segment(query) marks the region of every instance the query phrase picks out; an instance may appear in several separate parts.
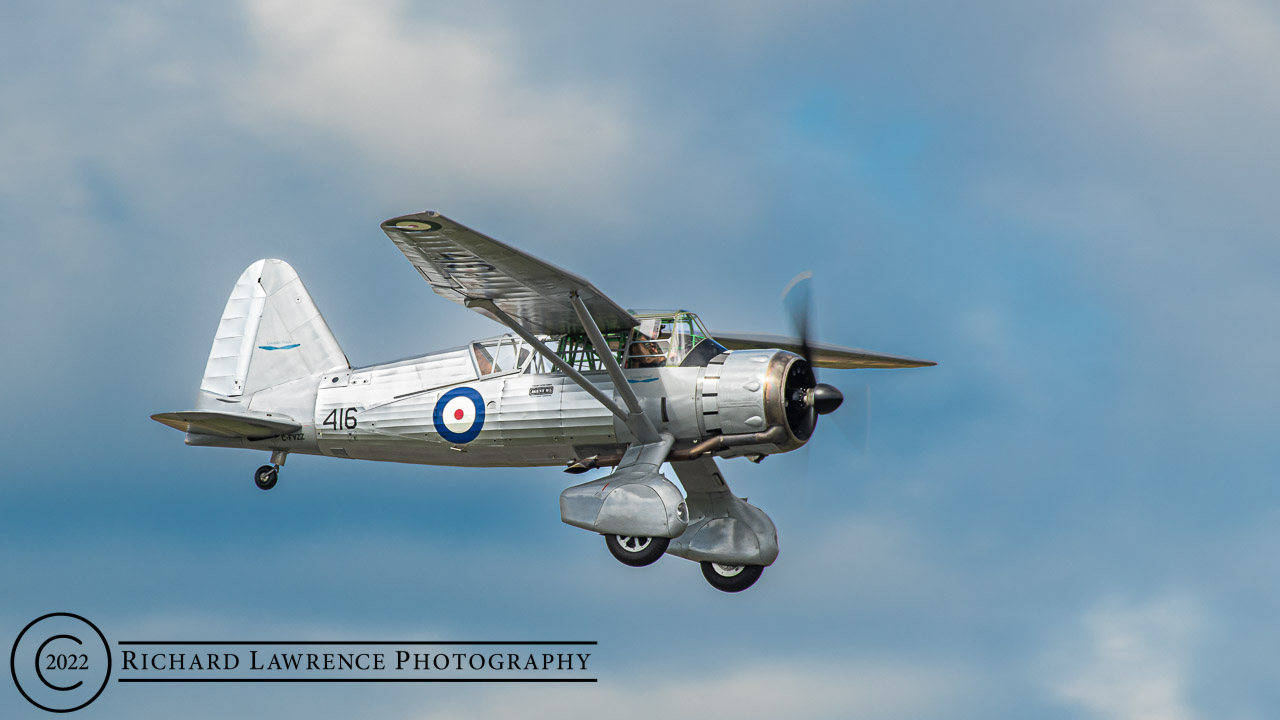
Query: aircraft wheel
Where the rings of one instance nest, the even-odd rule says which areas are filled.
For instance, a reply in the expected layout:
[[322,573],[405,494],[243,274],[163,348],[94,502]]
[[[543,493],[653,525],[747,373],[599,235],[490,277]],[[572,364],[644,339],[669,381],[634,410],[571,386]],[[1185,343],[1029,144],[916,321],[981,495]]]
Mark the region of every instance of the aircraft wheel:
[[740,592],[752,586],[760,577],[763,571],[763,566],[753,565],[726,565],[710,562],[702,562],[701,566],[704,577],[715,588],[724,592]]
[[278,468],[272,465],[263,465],[254,473],[254,481],[258,488],[264,490],[270,490],[275,486],[278,480]]
[[670,542],[670,538],[621,536],[612,534],[605,536],[607,546],[614,557],[624,564],[634,567],[641,567],[649,565],[657,561],[665,552]]

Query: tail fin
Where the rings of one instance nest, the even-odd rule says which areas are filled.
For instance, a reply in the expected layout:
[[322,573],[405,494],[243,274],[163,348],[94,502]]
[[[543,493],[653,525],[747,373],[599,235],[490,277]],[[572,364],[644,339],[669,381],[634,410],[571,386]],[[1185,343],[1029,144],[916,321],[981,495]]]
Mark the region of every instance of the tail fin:
[[239,398],[290,381],[349,366],[348,361],[294,269],[286,262],[276,259],[263,259],[252,264],[240,276],[224,309],[200,387],[201,391],[229,398]]

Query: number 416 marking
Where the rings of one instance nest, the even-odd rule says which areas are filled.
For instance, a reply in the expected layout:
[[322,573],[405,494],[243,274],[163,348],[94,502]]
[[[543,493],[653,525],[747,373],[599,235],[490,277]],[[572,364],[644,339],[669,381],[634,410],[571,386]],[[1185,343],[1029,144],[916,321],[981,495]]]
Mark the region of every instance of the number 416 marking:
[[357,428],[356,408],[350,407],[348,408],[334,408],[324,419],[322,424],[334,430],[345,429],[353,429]]

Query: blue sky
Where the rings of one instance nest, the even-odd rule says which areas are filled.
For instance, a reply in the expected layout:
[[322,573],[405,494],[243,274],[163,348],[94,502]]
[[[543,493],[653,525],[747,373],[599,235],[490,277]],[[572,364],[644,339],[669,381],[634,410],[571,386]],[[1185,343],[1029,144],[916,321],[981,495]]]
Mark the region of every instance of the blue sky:
[[[588,3],[305,3],[283,0],[194,7],[184,3],[14,3],[0,11],[0,291],[7,407],[0,503],[0,626],[13,636],[30,618],[64,608],[90,616],[113,638],[218,635],[297,637],[588,637],[598,639],[598,687],[243,689],[113,687],[85,712],[102,718],[288,711],[333,718],[371,710],[393,718],[502,717],[541,706],[561,717],[646,718],[669,707],[760,717],[1193,719],[1274,717],[1279,562],[1276,382],[1280,152],[1280,10],[1251,0],[967,4],[935,2],[657,3],[625,10]],[[783,554],[752,591],[729,597],[707,587],[694,564],[670,557],[641,572],[616,564],[598,539],[558,522],[556,497],[572,480],[554,469],[460,470],[294,457],[271,494],[253,489],[249,474],[263,459],[250,452],[191,448],[147,415],[190,407],[221,308],[240,270],[259,257],[283,257],[297,269],[354,364],[368,364],[458,344],[501,328],[432,294],[376,226],[385,218],[430,207],[584,276],[626,307],[687,306],[714,328],[787,330],[778,293],[795,272],[813,268],[820,339],[940,361],[932,370],[828,373],[822,379],[872,399],[870,440],[864,452],[827,421],[807,449],[761,463],[723,462],[731,486],[775,518]],[[10,686],[0,684],[0,707],[35,717]]]

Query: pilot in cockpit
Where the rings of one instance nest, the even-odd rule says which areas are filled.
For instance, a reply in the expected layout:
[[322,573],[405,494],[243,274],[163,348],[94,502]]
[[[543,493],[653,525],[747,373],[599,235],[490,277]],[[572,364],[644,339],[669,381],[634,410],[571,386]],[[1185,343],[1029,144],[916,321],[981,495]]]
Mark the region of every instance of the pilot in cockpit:
[[492,361],[487,351],[479,344],[473,344],[473,349],[478,371],[481,376],[487,375],[493,373],[493,366]]
[[627,364],[627,368],[660,367],[666,365],[666,357],[663,350],[653,337],[637,330],[630,348],[630,356]]

